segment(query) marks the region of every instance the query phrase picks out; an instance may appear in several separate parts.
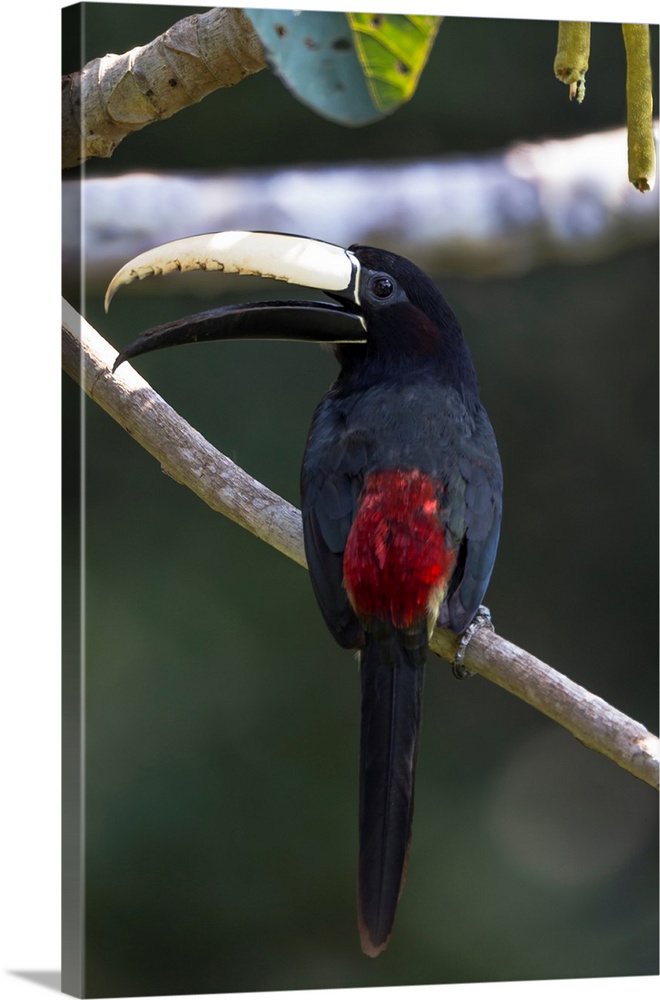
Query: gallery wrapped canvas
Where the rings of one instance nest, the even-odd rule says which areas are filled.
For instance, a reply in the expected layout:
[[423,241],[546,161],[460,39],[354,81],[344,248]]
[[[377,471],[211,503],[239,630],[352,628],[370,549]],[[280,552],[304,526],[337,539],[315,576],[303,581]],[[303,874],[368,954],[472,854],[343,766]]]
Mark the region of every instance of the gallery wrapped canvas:
[[[657,974],[657,423],[658,209],[649,107],[657,103],[657,27],[626,33],[615,22],[569,27],[550,20],[85,3],[63,9],[63,501],[63,990],[81,998],[632,977]],[[485,601],[493,623],[470,627]],[[311,418],[332,384],[328,412]]]

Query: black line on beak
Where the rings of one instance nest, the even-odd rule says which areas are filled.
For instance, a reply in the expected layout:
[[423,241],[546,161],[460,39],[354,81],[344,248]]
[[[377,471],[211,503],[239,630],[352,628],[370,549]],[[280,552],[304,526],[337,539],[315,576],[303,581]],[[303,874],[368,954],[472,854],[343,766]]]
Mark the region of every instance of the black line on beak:
[[225,306],[197,314],[147,330],[119,354],[113,366],[113,373],[125,361],[145,353],[167,347],[206,341],[251,339],[256,340],[295,341],[315,343],[359,343],[365,341],[365,330],[359,313],[348,306],[338,306],[330,303],[309,301],[277,301]]

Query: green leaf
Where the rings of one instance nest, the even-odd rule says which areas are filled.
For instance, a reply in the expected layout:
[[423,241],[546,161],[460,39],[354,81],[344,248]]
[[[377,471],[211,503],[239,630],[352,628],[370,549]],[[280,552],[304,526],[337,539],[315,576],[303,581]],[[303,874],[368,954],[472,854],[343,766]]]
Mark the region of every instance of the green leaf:
[[414,93],[436,36],[442,17],[419,15],[396,15],[361,13],[348,13],[347,18],[353,31],[359,59],[363,67],[374,103],[379,110],[388,113],[412,97]]
[[263,46],[270,67],[299,101],[325,117],[340,124],[358,126],[378,121],[412,96],[434,40],[441,17],[424,16],[354,14],[327,12],[246,9]]

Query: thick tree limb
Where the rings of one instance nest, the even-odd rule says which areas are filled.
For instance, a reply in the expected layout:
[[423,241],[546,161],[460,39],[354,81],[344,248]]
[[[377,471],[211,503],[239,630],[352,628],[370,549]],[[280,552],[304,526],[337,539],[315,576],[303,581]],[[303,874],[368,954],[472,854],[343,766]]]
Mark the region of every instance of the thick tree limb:
[[[63,367],[84,391],[160,462],[164,472],[188,487],[215,510],[227,516],[298,563],[306,567],[299,511],[255,480],[218,451],[178,415],[127,363],[113,376],[110,369],[118,353],[64,301],[63,308]],[[634,775],[658,789],[659,740],[644,727],[529,654],[494,633],[482,630],[475,635],[467,647],[464,665],[491,680],[559,723],[587,746],[603,754]],[[453,662],[457,639],[451,632],[436,629],[430,648],[441,657]]]
[[[428,271],[448,270],[464,274],[519,274],[550,263],[582,263],[602,259],[631,247],[657,241],[658,191],[642,196],[625,179],[626,129],[621,129],[569,139],[522,144],[481,157],[432,159],[379,165],[354,164],[227,173],[220,176],[136,174],[63,184],[63,265],[66,275],[76,272],[84,256],[87,290],[105,290],[108,274],[145,249],[191,234],[232,229],[255,229],[306,234],[345,246],[354,242],[394,247]],[[135,294],[150,294],[147,282]],[[86,220],[82,244],[79,220]]]
[[199,101],[215,89],[235,85],[245,77],[265,68],[263,49],[250,21],[240,9],[216,8],[202,14],[194,14],[178,22],[147,45],[137,47],[121,55],[109,54],[91,61],[80,71],[63,78],[62,105],[62,164],[64,168],[76,166],[91,157],[110,157],[119,143],[128,135],[156,121],[170,117],[182,108]]

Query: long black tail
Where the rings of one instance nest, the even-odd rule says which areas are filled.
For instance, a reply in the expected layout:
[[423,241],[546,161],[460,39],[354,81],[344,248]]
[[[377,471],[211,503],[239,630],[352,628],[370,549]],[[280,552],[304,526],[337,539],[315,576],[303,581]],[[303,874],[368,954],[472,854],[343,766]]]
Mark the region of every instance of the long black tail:
[[358,897],[361,946],[366,955],[374,957],[386,948],[392,929],[397,904],[406,876],[413,814],[414,780],[420,727],[424,661],[426,657],[426,635],[384,629],[380,634],[368,633],[360,664],[362,685],[362,713],[360,759],[360,800]]

